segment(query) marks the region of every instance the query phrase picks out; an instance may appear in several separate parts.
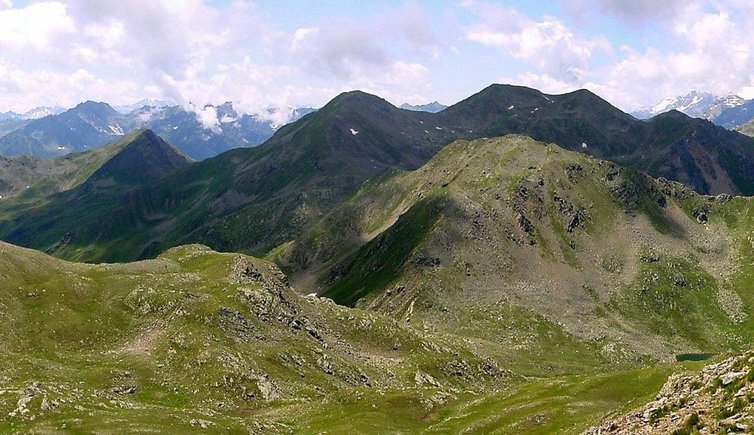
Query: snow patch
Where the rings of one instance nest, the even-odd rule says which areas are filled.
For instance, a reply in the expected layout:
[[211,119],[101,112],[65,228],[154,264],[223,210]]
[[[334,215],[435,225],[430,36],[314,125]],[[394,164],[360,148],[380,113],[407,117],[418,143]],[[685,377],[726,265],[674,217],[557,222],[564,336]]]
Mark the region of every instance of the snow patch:
[[113,135],[120,135],[120,136],[124,135],[124,131],[123,131],[122,127],[117,124],[113,125],[110,125],[108,126]]
[[355,135],[359,134],[359,131],[352,128],[350,130],[352,134],[352,135],[356,136]]

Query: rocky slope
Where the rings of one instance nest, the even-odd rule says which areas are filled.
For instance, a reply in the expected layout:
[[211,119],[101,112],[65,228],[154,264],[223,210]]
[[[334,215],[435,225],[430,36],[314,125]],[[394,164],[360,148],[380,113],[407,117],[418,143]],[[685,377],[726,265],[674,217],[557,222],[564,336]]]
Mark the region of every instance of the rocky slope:
[[740,133],[745,134],[749,136],[754,136],[754,119],[737,128],[737,129]]
[[679,434],[750,433],[754,427],[754,352],[748,352],[704,367],[699,373],[673,375],[667,382],[652,402],[624,416],[604,423],[585,432],[590,435],[603,434]]
[[747,245],[750,199],[700,196],[679,184],[651,178],[596,159],[519,136],[452,143],[422,168],[412,172],[397,172],[374,180],[295,241],[282,247],[272,255],[293,272],[298,287],[326,295],[337,302],[408,317],[419,316],[442,330],[462,329],[481,339],[494,339],[496,319],[520,308],[561,325],[578,339],[600,346],[605,353],[635,361],[645,356],[669,360],[681,353],[722,351],[752,343],[750,302],[754,297],[746,285],[752,272]]

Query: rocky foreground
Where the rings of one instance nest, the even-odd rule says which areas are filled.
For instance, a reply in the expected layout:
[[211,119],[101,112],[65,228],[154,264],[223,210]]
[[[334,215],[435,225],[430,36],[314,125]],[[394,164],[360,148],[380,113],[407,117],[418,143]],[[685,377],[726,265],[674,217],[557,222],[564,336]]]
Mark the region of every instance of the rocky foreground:
[[675,375],[671,377],[653,401],[639,409],[619,418],[604,423],[585,432],[590,435],[603,434],[676,434],[751,433],[754,429],[754,350],[750,351],[742,355],[729,358],[721,362],[708,365],[698,373],[689,375]]

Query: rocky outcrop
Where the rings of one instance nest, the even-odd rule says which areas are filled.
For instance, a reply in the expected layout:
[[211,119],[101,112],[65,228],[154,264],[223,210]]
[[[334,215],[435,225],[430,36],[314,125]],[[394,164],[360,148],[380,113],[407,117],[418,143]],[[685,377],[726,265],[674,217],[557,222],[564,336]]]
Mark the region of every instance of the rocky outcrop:
[[742,355],[729,358],[721,362],[708,365],[697,374],[675,375],[671,377],[653,401],[639,409],[619,418],[603,423],[584,432],[589,435],[606,434],[684,434],[699,433],[703,434],[722,433],[751,433],[754,429],[754,350]]

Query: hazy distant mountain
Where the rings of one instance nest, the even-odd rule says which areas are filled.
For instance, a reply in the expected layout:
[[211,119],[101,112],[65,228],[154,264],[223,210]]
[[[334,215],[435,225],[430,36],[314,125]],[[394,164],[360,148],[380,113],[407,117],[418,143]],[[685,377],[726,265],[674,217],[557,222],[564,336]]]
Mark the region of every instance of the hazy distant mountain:
[[10,111],[8,112],[0,113],[0,121],[12,120],[16,120],[21,119],[21,116],[14,112]]
[[724,110],[736,107],[741,105],[746,101],[742,98],[733,94],[729,94],[725,96],[717,96],[707,92],[693,91],[684,96],[669,97],[664,99],[655,105],[632,113],[636,117],[640,119],[647,119],[662,113],[664,113],[674,110],[684,113],[690,117],[706,119],[714,122],[714,121]]
[[29,122],[16,116],[13,116],[17,114],[10,112],[1,114],[0,115],[0,137],[5,135]]
[[32,120],[39,119],[43,118],[47,116],[56,115],[63,113],[65,109],[60,107],[56,107],[42,106],[30,110],[20,115],[21,119],[28,120]]
[[754,100],[750,100],[738,106],[726,109],[713,121],[718,125],[730,129],[737,129],[753,119],[754,119]]
[[[122,116],[105,103],[88,101],[57,115],[50,115],[35,119],[3,136],[0,140],[0,155],[8,156],[25,155],[41,157],[59,156],[72,152],[85,151],[97,145],[107,143],[122,135],[128,130],[128,125],[123,121]],[[40,111],[33,115],[37,115],[46,111]]]
[[273,121],[260,119],[259,115],[238,114],[229,101],[219,106],[208,105],[196,112],[188,111],[178,106],[158,108],[145,106],[129,115],[132,125],[141,128],[149,128],[192,158],[199,161],[234,148],[255,146],[265,141],[274,134]]
[[62,113],[64,109],[57,107],[38,107],[23,113],[18,113],[10,111],[2,113],[0,113],[0,137],[1,137],[27,124],[29,121],[43,118],[50,115],[54,115]]
[[413,105],[406,103],[400,106],[400,108],[406,110],[436,113],[441,111],[448,107],[448,106],[442,104],[434,100],[433,102],[421,105]]
[[[48,158],[91,149],[112,141],[135,129],[144,128],[152,129],[193,159],[200,160],[211,157],[233,148],[256,146],[272,136],[276,129],[315,110],[308,108],[267,108],[260,114],[238,113],[230,102],[217,106],[210,105],[189,110],[166,101],[147,99],[130,106],[119,107],[119,111],[104,103],[83,103],[58,115],[53,115],[56,109],[40,108],[21,115],[10,112],[0,115],[0,155],[7,156],[26,155]],[[52,114],[37,119],[45,113]]]
[[146,98],[130,105],[120,106],[115,106],[114,109],[120,113],[125,114],[129,114],[142,108],[147,107],[162,108],[176,105],[177,103],[166,100],[154,99],[150,98]]

